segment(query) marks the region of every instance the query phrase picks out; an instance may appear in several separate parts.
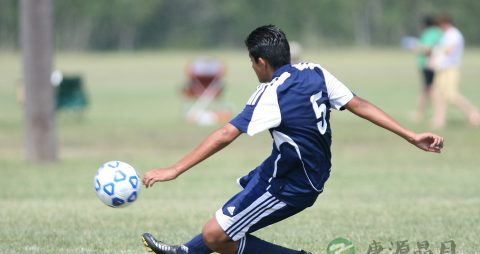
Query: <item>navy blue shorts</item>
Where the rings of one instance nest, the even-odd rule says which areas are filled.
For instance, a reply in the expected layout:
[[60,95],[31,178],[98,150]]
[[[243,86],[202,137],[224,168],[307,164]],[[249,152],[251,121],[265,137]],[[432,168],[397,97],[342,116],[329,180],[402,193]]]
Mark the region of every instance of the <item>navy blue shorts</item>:
[[247,234],[285,219],[304,210],[307,207],[295,207],[287,204],[273,196],[267,189],[268,183],[260,178],[253,170],[249,175],[239,179],[238,183],[244,189],[234,196],[220,209],[216,213],[216,219],[219,224],[226,233],[232,240],[236,241],[242,238]]

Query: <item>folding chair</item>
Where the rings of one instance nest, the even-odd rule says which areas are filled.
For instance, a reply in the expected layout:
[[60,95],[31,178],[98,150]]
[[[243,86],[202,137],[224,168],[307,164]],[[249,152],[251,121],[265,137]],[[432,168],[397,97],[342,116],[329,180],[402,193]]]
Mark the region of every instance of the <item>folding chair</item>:
[[213,107],[214,102],[220,101],[225,87],[224,81],[223,80],[226,70],[224,63],[217,59],[203,57],[193,60],[187,67],[187,74],[188,80],[182,91],[183,96],[191,103],[186,111],[186,117],[187,121],[197,123],[201,125],[208,125],[228,120],[231,116],[231,112],[223,105],[219,108]]
[[[83,113],[84,109],[88,106],[88,99],[85,90],[84,90],[82,78],[79,76],[64,76],[57,73],[52,75],[52,82],[56,87],[56,110],[72,110],[78,112]],[[54,81],[53,75],[61,75]]]

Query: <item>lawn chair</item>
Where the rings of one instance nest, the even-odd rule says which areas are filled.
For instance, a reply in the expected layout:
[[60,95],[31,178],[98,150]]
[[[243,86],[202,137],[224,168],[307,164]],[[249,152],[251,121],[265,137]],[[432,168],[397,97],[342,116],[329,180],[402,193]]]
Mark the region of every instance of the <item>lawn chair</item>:
[[210,125],[215,123],[227,121],[231,116],[231,111],[226,107],[224,102],[222,103],[221,99],[225,86],[223,79],[226,71],[225,65],[219,59],[201,57],[196,59],[187,66],[187,72],[188,80],[182,91],[183,96],[187,99],[189,105],[186,111],[186,117],[187,121],[203,125]]
[[84,90],[82,78],[79,76],[64,76],[58,72],[54,72],[52,75],[52,83],[56,88],[56,110],[71,110],[78,113],[82,114],[88,105],[88,99],[85,90]]

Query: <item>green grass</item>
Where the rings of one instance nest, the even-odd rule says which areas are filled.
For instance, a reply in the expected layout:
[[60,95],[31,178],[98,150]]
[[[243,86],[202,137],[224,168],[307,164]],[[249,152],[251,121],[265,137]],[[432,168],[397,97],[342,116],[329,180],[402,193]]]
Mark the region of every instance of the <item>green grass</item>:
[[[91,103],[82,122],[67,114],[57,115],[60,157],[59,163],[39,165],[23,161],[23,146],[22,107],[15,100],[15,83],[21,75],[19,55],[5,52],[0,53],[0,171],[0,253],[144,253],[140,238],[143,232],[149,231],[169,242],[181,243],[190,239],[228,198],[238,191],[234,180],[256,166],[271,150],[270,136],[264,133],[252,138],[244,135],[223,151],[172,182],[157,184],[153,189],[143,189],[138,202],[124,209],[112,209],[100,203],[95,196],[93,182],[95,171],[105,161],[116,159],[129,162],[142,173],[153,167],[168,166],[191,149],[216,127],[200,127],[183,123],[178,90],[184,79],[184,69],[188,60],[198,54],[212,54],[223,58],[228,66],[226,98],[240,110],[257,83],[246,53],[242,51],[180,52],[161,51],[117,54],[57,54],[56,66],[65,72],[82,74],[85,78]],[[446,147],[441,155],[424,153],[395,136],[347,112],[332,113],[333,143],[333,170],[324,192],[313,207],[294,217],[255,233],[268,240],[294,248],[302,248],[323,254],[328,243],[339,236],[353,241],[358,253],[365,253],[373,240],[382,242],[383,247],[391,247],[390,243],[408,239],[412,253],[417,250],[416,242],[428,240],[434,253],[440,253],[440,243],[453,239],[457,245],[457,253],[479,254],[480,217],[479,158],[480,130],[469,127],[463,115],[457,109],[451,109],[447,128],[438,132],[446,138]],[[312,52],[307,59],[321,63],[359,95],[370,100],[416,131],[428,130],[428,122],[417,124],[410,122],[408,116],[414,108],[419,88],[419,80],[414,57],[404,52],[389,50],[336,50]],[[478,77],[480,50],[471,50],[466,53],[461,91],[474,102],[480,104]]]

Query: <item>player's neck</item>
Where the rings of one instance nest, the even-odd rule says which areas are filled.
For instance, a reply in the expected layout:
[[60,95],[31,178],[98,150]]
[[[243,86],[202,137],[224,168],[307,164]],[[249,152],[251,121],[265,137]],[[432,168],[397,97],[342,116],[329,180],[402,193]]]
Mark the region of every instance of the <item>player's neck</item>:
[[269,78],[270,82],[273,78],[274,74],[276,70],[274,69],[273,69],[270,65],[268,69],[267,67],[267,74]]

